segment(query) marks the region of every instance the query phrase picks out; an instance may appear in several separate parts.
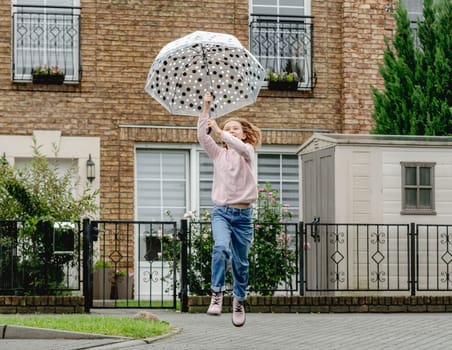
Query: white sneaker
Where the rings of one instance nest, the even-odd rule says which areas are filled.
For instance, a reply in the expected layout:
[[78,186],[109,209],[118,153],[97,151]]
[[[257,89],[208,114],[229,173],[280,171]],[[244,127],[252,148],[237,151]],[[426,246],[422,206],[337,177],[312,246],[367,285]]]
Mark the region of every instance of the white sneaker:
[[207,314],[212,315],[221,315],[222,310],[223,298],[223,292],[212,292],[212,295],[210,305],[207,311]]
[[232,322],[234,326],[239,327],[243,326],[245,323],[246,319],[244,301],[240,301],[235,298],[233,300],[233,307]]

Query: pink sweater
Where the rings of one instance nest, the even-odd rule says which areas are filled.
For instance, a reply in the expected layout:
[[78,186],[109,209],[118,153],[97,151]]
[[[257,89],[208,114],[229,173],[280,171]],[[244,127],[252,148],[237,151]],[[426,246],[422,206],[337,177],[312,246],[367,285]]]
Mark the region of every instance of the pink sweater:
[[255,202],[257,198],[257,184],[254,175],[254,149],[252,145],[245,143],[224,130],[221,134],[221,140],[227,144],[228,148],[223,147],[217,144],[211,136],[206,134],[208,115],[201,115],[198,120],[198,140],[213,161],[214,171],[213,175],[212,196],[212,201],[217,205],[230,205],[242,203],[247,203],[251,204]]

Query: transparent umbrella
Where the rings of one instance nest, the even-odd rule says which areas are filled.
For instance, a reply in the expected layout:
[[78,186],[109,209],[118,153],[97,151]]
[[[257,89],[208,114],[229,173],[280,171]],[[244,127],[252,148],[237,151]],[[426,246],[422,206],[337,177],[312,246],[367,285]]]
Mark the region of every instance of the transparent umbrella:
[[210,91],[213,95],[214,99],[210,106],[210,117],[216,118],[248,105],[255,103],[265,76],[265,70],[252,54],[240,44],[237,38],[228,34],[197,31],[186,36],[171,42],[162,48],[151,67],[146,83],[145,90],[172,114],[181,115],[198,116],[202,109],[204,92]]

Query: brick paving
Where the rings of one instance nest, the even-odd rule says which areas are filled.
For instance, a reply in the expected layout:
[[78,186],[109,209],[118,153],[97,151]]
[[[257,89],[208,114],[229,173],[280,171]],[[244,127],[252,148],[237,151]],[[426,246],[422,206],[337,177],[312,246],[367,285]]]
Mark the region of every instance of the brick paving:
[[[0,350],[77,350],[86,349],[109,350],[119,349],[142,350],[157,349],[161,350],[198,349],[251,349],[270,350],[279,349],[290,350],[294,349],[325,350],[393,350],[442,350],[452,348],[452,316],[447,313],[414,313],[318,314],[288,314],[248,313],[246,325],[242,328],[236,328],[232,326],[229,313],[217,317],[200,314],[185,314],[169,311],[153,311],[160,318],[179,328],[179,333],[156,340],[117,342],[113,345],[111,340],[104,339],[88,340],[0,340]],[[94,310],[93,313],[116,315],[133,314],[137,310]]]

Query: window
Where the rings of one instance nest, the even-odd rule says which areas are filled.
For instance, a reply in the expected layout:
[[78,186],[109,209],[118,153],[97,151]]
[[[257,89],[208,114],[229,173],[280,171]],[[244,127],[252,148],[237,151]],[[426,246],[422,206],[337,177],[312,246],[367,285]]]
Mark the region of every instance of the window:
[[252,0],[250,7],[250,50],[267,70],[277,72],[296,72],[299,79],[299,88],[309,89],[313,87],[312,64],[312,27],[311,18],[309,15],[310,10],[306,5],[305,0]]
[[408,15],[410,22],[410,27],[412,28],[414,35],[414,43],[416,47],[420,47],[421,45],[420,44],[418,35],[417,30],[418,29],[417,22],[419,20],[423,20],[423,0],[403,0],[403,2],[408,11]]
[[409,18],[411,22],[415,22],[419,19],[423,19],[423,0],[403,0],[404,5],[407,9]]
[[80,78],[79,55],[79,43],[80,15],[79,0],[14,0],[12,9],[13,17],[13,55],[12,76],[14,81],[31,81],[31,70],[37,66],[58,66],[65,74],[65,82],[78,82]]
[[296,155],[276,154],[262,154],[258,153],[258,183],[260,188],[267,182],[271,184],[272,188],[279,191],[279,198],[282,203],[289,206],[288,208],[293,215],[290,221],[297,222],[299,218],[298,211],[299,213],[299,180],[298,159]]
[[211,199],[211,193],[213,174],[213,166],[212,162],[208,156],[206,152],[199,152],[199,182],[200,196],[199,201],[200,213],[202,213],[206,210],[210,210],[214,205]]
[[402,170],[402,210],[401,214],[415,214],[424,215],[426,214],[435,215],[434,194],[434,169],[435,163],[417,163],[401,162]]
[[[173,144],[173,149],[142,148],[136,150],[136,220],[149,220],[164,221],[170,219],[166,213],[169,209],[174,220],[179,221],[188,210],[196,209],[200,215],[206,210],[211,210],[213,206],[211,198],[211,190],[213,174],[213,166],[211,160],[199,145],[186,146],[186,150],[179,148],[175,149]],[[257,177],[259,186],[263,186],[267,182],[271,183],[272,188],[279,191],[281,202],[290,205],[289,209],[293,214],[292,221],[298,221],[299,200],[298,159],[296,155],[279,153],[257,153]]]
[[137,212],[136,216],[138,220],[144,220],[169,221],[167,211],[170,211],[172,216],[176,220],[180,220],[184,215],[187,210],[188,162],[188,151],[162,150],[137,150],[136,157],[136,198],[137,202],[136,207]]

